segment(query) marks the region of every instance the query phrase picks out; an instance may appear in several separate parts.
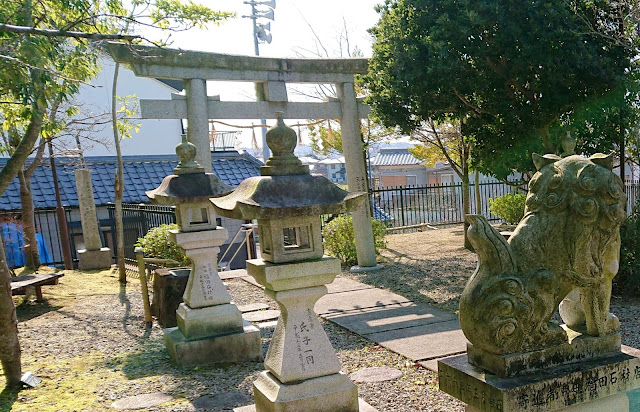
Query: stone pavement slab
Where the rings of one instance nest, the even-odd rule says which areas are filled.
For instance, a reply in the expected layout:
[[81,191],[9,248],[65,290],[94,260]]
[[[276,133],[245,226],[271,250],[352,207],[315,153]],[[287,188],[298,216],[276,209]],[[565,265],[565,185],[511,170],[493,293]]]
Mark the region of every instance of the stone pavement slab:
[[441,322],[407,328],[375,333],[367,335],[366,337],[395,352],[415,361],[427,360],[465,352],[466,350],[467,341],[463,333],[457,320],[450,320],[452,321]]
[[358,334],[362,335],[399,329],[453,320],[457,319],[456,315],[452,313],[440,310],[430,305],[409,303],[405,305],[392,305],[380,307],[368,308],[345,312],[324,314],[323,317]]
[[244,276],[248,276],[246,270],[247,269],[235,269],[237,270],[222,271],[218,272],[219,276],[222,280],[224,280],[243,277]]
[[243,276],[239,278],[249,283],[262,289],[264,289],[264,287],[255,281],[255,279],[251,276]]
[[277,320],[272,320],[274,321],[263,322],[258,324],[257,327],[260,329],[271,328],[275,328],[277,324]]
[[329,294],[336,293],[352,291],[366,289],[372,289],[375,287],[350,279],[337,276],[332,283],[327,285],[328,291]]
[[381,367],[368,367],[359,370],[351,374],[350,377],[351,380],[356,383],[364,383],[381,382],[396,379],[402,376],[403,374],[401,370],[395,368]]
[[243,305],[239,305],[237,306],[239,310],[243,313],[247,312],[251,312],[265,309],[269,309],[269,305],[262,303],[251,303],[253,304]]
[[111,406],[116,409],[127,410],[148,409],[162,404],[174,400],[173,396],[160,392],[156,392],[154,393],[142,394],[121,399],[113,403]]
[[380,307],[390,305],[408,303],[411,301],[401,296],[385,290],[374,288],[366,289],[345,292],[328,294],[319,299],[315,306],[315,312],[320,315],[333,314],[367,308]]
[[250,322],[261,322],[269,320],[276,319],[280,316],[280,310],[263,310],[261,311],[256,311],[243,314],[244,319]]
[[197,409],[203,409],[207,410],[214,409],[229,409],[247,403],[251,399],[247,394],[240,392],[223,392],[210,395],[202,396],[191,401],[191,404]]
[[456,356],[457,354],[455,355],[451,355],[432,359],[418,362],[421,366],[434,372],[438,372],[438,367],[437,365],[439,360],[445,359],[452,356]]
[[[378,412],[378,410],[370,405],[365,401],[360,398],[358,399],[359,403],[359,412]],[[252,405],[245,406],[233,409],[233,412],[256,412],[255,405],[256,404],[252,404]]]

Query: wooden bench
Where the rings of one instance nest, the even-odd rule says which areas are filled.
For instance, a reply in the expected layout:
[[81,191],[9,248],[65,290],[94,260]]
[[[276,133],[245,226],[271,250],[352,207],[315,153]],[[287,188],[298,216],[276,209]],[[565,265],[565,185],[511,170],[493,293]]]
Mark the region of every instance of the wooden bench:
[[58,283],[58,279],[63,276],[63,273],[52,273],[50,274],[37,274],[21,275],[11,279],[11,289],[13,295],[20,294],[24,294],[29,287],[34,287],[36,292],[37,300],[43,300],[41,286],[46,285],[54,285]]

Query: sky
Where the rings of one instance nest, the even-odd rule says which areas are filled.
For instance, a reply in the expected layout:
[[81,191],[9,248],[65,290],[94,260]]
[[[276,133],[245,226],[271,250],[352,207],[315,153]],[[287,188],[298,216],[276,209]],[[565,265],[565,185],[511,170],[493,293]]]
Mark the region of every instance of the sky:
[[[356,47],[367,57],[371,56],[372,37],[367,30],[376,24],[379,16],[373,7],[384,0],[275,0],[274,21],[259,18],[258,22],[265,23],[269,22],[271,26],[272,42],[258,45],[260,56],[271,57],[347,57],[347,50],[353,51]],[[214,9],[235,12],[237,17],[205,30],[193,29],[186,32],[172,34],[169,47],[241,55],[254,55],[253,29],[252,20],[241,16],[251,14],[251,6],[240,0],[199,0],[198,2]],[[255,100],[254,86],[250,83],[236,84],[215,83],[209,82],[208,87],[208,95],[220,95],[223,101],[236,100]],[[251,132],[245,129],[241,138],[242,146],[249,147],[251,140]],[[229,130],[229,128],[216,126],[216,130]],[[258,9],[267,10],[267,6],[257,6]],[[301,100],[293,96],[290,94],[290,100]],[[347,36],[349,44],[348,49],[345,45]],[[233,124],[246,124],[235,120]],[[260,134],[256,131],[259,143]]]
[[[270,22],[273,39],[271,44],[260,44],[260,55],[271,57],[294,57],[298,56],[311,57],[317,51],[314,32],[334,58],[338,56],[340,37],[346,25],[352,46],[359,46],[367,57],[371,55],[371,37],[366,31],[377,22],[378,16],[373,7],[382,0],[275,0],[274,22],[264,18],[257,21],[266,23]],[[252,19],[241,17],[251,13],[251,6],[240,0],[217,1],[213,0],[201,0],[198,2],[214,9],[235,12],[238,17],[204,31],[194,29],[187,32],[173,35],[173,47],[177,47],[214,52],[245,55],[254,55]],[[257,6],[258,9],[268,10],[267,6]]]

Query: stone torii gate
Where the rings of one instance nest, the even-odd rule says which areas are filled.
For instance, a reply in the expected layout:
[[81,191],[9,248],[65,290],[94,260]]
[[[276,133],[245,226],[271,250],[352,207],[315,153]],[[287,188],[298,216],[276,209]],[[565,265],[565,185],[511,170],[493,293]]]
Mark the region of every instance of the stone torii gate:
[[[354,87],[354,75],[366,73],[368,59],[300,59],[253,57],[142,46],[134,46],[118,43],[109,43],[107,47],[114,60],[131,66],[136,76],[182,80],[185,85],[186,96],[172,94],[172,100],[140,100],[141,115],[142,119],[188,119],[188,140],[197,147],[197,160],[208,172],[212,172],[209,141],[209,119],[275,119],[275,111],[281,111],[284,119],[304,119],[317,118],[336,119],[340,121],[349,190],[353,192],[366,192],[368,187],[366,169],[361,141],[359,119],[366,118],[370,110],[369,106],[358,101]],[[372,270],[377,268],[373,234],[370,222],[371,218],[368,204],[352,212],[358,264],[355,270]],[[258,101],[242,102],[222,102],[219,96],[208,96],[206,80],[256,83]],[[323,103],[307,102],[289,102],[286,87],[287,83],[335,84],[339,97]]]

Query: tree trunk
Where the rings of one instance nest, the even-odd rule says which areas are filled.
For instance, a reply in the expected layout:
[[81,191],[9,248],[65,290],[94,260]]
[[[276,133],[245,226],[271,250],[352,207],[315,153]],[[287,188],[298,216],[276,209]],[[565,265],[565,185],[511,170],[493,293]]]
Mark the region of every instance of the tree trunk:
[[7,264],[4,245],[0,235],[0,343],[0,359],[8,387],[21,387],[20,381],[22,376],[21,363],[21,351],[18,337],[17,318],[15,306],[12,298],[11,287],[11,273]]
[[22,168],[27,158],[31,153],[38,138],[42,127],[44,115],[44,103],[43,99],[37,99],[33,106],[30,121],[24,136],[5,165],[0,171],[0,194],[4,192]]
[[480,175],[478,171],[475,171],[475,186],[474,186],[476,202],[476,214],[482,214],[482,202],[480,186]]
[[120,142],[120,138],[117,126],[117,114],[116,110],[117,86],[119,71],[119,63],[115,63],[114,74],[112,89],[112,127],[114,135],[114,141],[117,157],[117,167],[114,184],[114,200],[115,206],[114,215],[116,230],[116,244],[117,264],[119,275],[119,281],[126,284],[126,274],[124,256],[124,235],[123,220],[122,203],[124,182],[123,179],[123,163]]
[[20,170],[18,174],[20,185],[20,194],[23,232],[25,257],[25,270],[31,272],[37,270],[41,264],[39,254],[36,235],[35,220],[33,197],[31,189],[31,183],[29,178],[25,174],[24,170]]

